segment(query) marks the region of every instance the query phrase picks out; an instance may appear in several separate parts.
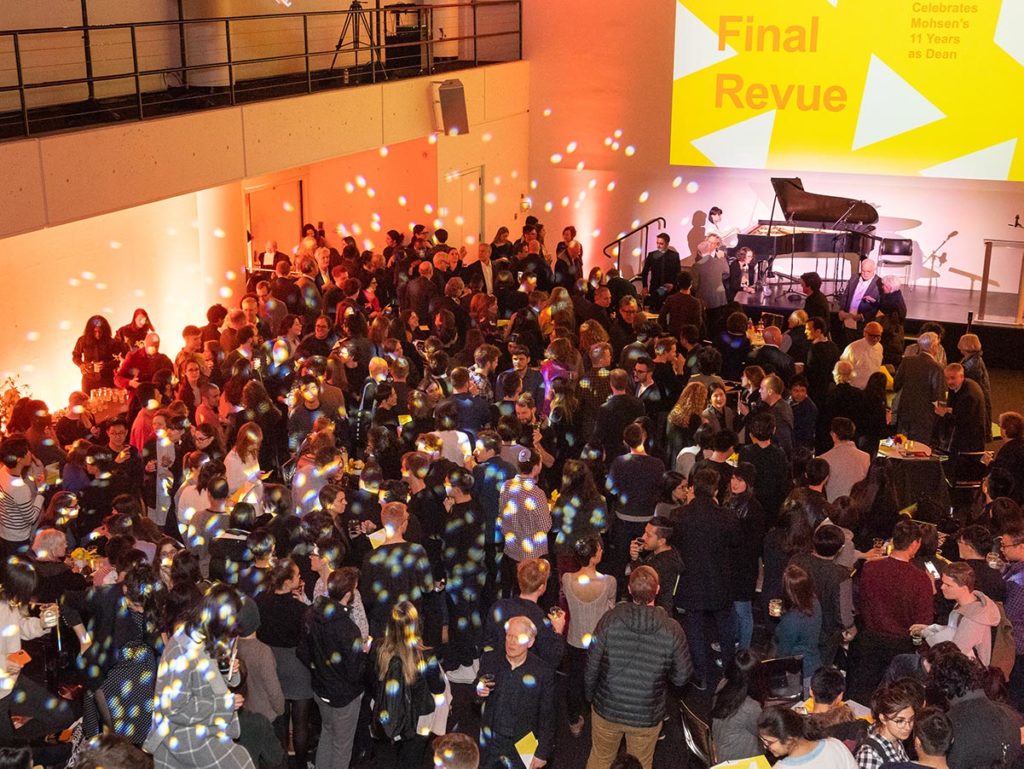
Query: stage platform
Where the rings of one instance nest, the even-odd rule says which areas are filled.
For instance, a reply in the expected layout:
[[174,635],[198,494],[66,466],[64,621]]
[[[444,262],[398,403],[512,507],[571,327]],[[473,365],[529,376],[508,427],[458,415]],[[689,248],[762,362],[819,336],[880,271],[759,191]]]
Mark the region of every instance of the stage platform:
[[[976,318],[980,292],[962,289],[916,286],[912,289],[905,287],[902,292],[907,306],[906,332],[910,336],[915,335],[923,322],[934,321],[941,323],[947,329],[944,341],[950,360],[960,360],[955,345],[959,336],[967,331],[969,312],[974,314],[971,330],[980,336],[986,362],[989,367],[1024,370],[1024,327],[1015,325],[1014,321],[1017,304],[1017,294],[990,292],[987,299],[986,318],[980,321]],[[770,293],[739,294],[736,299],[755,320],[763,311],[786,315],[803,306],[803,299],[798,286],[792,286],[796,293],[789,294],[785,287],[773,286]],[[837,284],[827,280],[823,285],[823,291],[829,295]],[[835,312],[837,308],[834,300],[831,307]]]

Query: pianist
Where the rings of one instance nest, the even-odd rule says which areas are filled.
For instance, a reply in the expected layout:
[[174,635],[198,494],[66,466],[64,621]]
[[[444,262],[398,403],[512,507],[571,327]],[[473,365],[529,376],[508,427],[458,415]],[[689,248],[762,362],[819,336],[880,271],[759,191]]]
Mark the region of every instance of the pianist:
[[722,244],[728,248],[734,248],[737,244],[737,238],[738,228],[725,228],[722,224],[723,210],[716,206],[709,210],[707,221],[705,225],[705,237],[716,236]]

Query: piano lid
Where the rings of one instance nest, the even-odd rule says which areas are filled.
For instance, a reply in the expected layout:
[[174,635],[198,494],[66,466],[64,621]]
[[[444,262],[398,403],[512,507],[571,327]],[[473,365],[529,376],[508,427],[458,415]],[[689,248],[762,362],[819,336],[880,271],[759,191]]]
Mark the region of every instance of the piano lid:
[[793,221],[819,222],[831,226],[841,219],[840,228],[845,224],[875,224],[879,218],[877,210],[870,204],[852,199],[809,192],[803,189],[802,181],[798,178],[772,178],[771,182],[786,220]]

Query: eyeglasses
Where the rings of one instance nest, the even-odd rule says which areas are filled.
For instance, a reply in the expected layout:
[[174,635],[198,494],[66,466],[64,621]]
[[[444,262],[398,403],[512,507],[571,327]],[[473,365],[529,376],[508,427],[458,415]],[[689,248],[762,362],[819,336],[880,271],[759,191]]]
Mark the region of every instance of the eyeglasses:
[[888,721],[897,726],[902,728],[903,727],[912,726],[915,721],[915,717],[913,716],[902,718],[904,717],[893,718],[887,718]]

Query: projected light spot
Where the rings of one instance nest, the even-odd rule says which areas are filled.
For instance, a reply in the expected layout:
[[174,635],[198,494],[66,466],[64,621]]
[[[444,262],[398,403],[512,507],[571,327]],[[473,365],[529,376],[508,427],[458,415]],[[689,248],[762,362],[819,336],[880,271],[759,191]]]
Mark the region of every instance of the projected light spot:
[[692,181],[686,184],[686,191],[691,194],[695,194],[699,189],[699,185],[696,181]]
[[608,192],[612,192],[616,187],[616,181],[612,181],[607,184],[606,188]]
[[144,290],[140,289],[136,289],[133,291],[133,295],[138,298],[142,298],[145,294]]
[[613,138],[618,139],[622,137],[623,133],[622,129],[616,129],[613,133]]
[[433,133],[428,136],[428,143],[432,144],[432,145],[437,143],[438,137],[437,133]]
[[108,244],[111,249],[116,250],[121,249],[123,244],[121,242],[112,240]]
[[493,182],[495,186],[500,186],[502,182],[502,177],[500,176],[496,176],[493,178]]
[[81,281],[79,279],[75,278],[71,278],[68,282],[69,286],[73,287],[77,287],[81,285]]
[[492,192],[485,193],[485,202],[489,204],[493,204],[497,201],[497,197],[496,193]]
[[96,277],[94,273],[87,271],[81,273],[81,279],[90,281],[95,280]]
[[642,253],[640,248],[638,247],[637,247],[633,249],[632,254],[635,257],[639,257]]
[[429,203],[424,205],[423,209],[425,214],[431,215],[434,211],[434,207],[430,204]]
[[569,202],[569,196],[563,196],[562,200],[561,198],[561,203],[562,207],[564,207],[568,206]]
[[535,191],[538,187],[538,183],[536,179],[530,181],[530,188]]
[[177,229],[173,227],[167,227],[165,231],[166,235],[170,237],[175,237],[178,233]]
[[372,251],[374,246],[373,240],[367,238],[363,240],[363,249]]
[[286,201],[282,203],[282,208],[285,212],[292,213],[295,209],[294,205],[290,201]]
[[355,186],[350,182],[346,182],[344,186],[345,191],[349,194],[353,193],[355,189]]
[[549,107],[550,108],[545,108],[542,113],[543,117],[550,117],[552,113],[552,109]]
[[432,224],[435,229],[442,228],[444,224],[443,220],[439,218],[435,218],[432,222]]
[[612,145],[613,141],[612,137],[608,136],[604,138],[604,146],[609,147]]
[[223,229],[218,227],[213,230],[213,235],[218,238],[222,238],[226,237],[226,233]]
[[[377,221],[373,221],[370,226],[371,230],[375,232],[380,232],[382,228],[381,224]],[[370,250],[372,250],[372,246],[369,246]]]
[[585,167],[585,162],[581,160],[576,165],[576,170],[578,171],[582,171]]
[[645,203],[649,198],[649,193],[648,191],[644,191],[639,195],[639,199],[638,197],[640,203]]
[[611,147],[611,148],[614,152],[619,150],[621,145],[618,141],[613,141]]
[[566,148],[566,153],[571,154],[576,150],[578,145],[576,141],[570,141]]
[[387,157],[389,154],[389,149],[387,146],[384,146],[380,147],[378,152],[381,157]]
[[364,188],[367,186],[367,182],[364,176],[358,174],[355,179],[356,185],[360,188]]
[[672,188],[677,188],[681,186],[683,181],[681,176],[678,176],[673,179],[672,184]]
[[595,179],[591,179],[588,183],[588,188],[591,190],[595,189],[597,185],[597,180]]
[[71,330],[71,321],[63,320],[58,324],[58,328],[63,331]]
[[550,212],[552,211],[554,206],[552,202],[553,201],[547,201],[544,206],[545,213],[546,212]]
[[26,333],[26,341],[33,342],[38,341],[40,337],[40,333],[37,331],[30,331]]
[[407,197],[404,195],[399,195],[398,198],[398,203],[399,205],[404,207],[407,205],[408,201]]
[[599,237],[601,233],[601,229],[594,229],[592,232],[592,237],[595,238]]
[[510,174],[511,178],[514,179],[518,179],[519,175],[519,171],[517,169],[513,169]]
[[357,236],[362,234],[362,230],[361,226],[357,223],[353,223],[352,228],[352,233]]
[[376,196],[376,192],[374,188],[370,187],[368,187],[366,191],[367,196],[371,198],[373,198]]
[[456,225],[460,226],[464,225],[465,221],[465,219],[462,215],[458,215],[455,217],[455,221]]
[[224,277],[228,280],[236,280],[237,276],[236,272],[232,270],[227,270]]
[[98,290],[106,290],[107,288],[107,284],[102,282],[99,282],[95,284],[95,288]]
[[551,163],[556,164],[560,163],[562,161],[563,157],[561,153],[553,153],[550,157]]
[[487,143],[491,141],[493,137],[491,133],[489,132],[485,132],[481,137],[482,142]]

